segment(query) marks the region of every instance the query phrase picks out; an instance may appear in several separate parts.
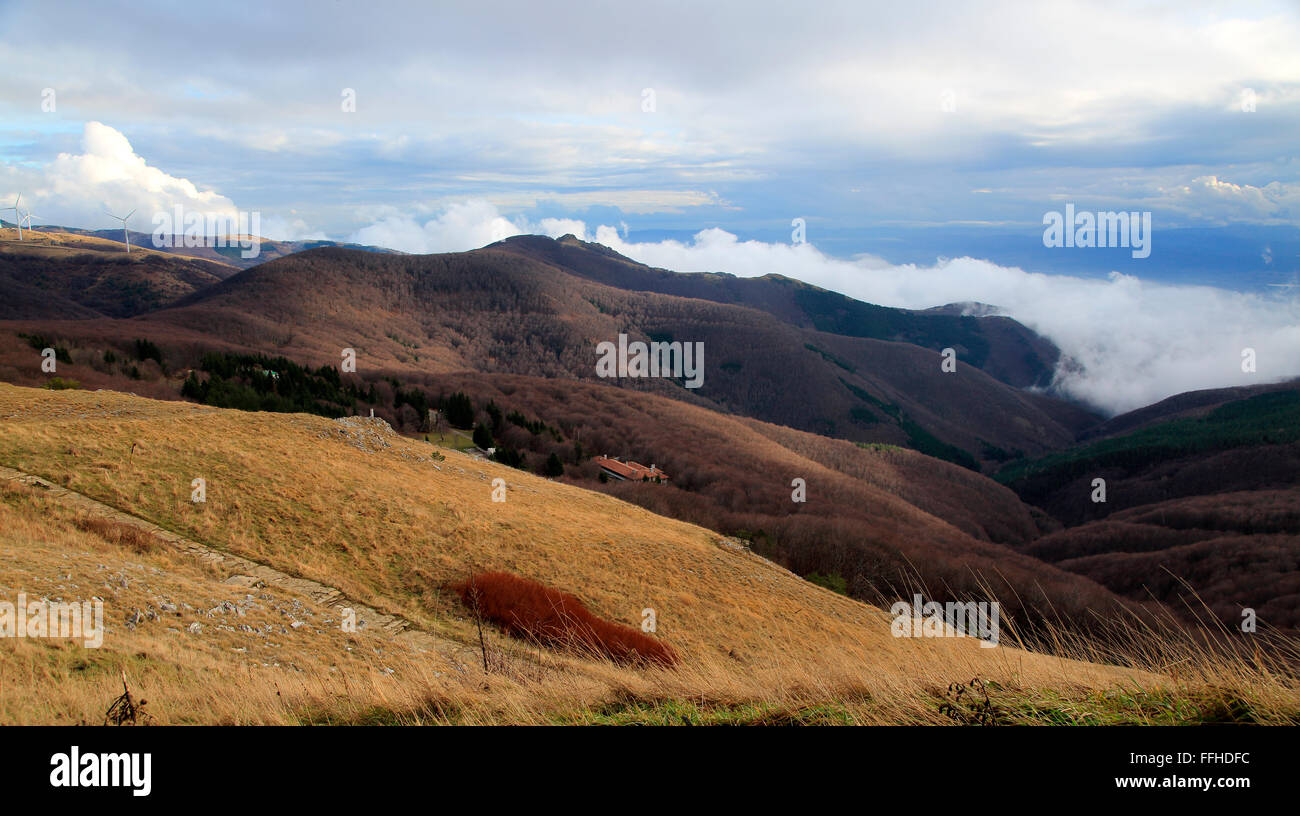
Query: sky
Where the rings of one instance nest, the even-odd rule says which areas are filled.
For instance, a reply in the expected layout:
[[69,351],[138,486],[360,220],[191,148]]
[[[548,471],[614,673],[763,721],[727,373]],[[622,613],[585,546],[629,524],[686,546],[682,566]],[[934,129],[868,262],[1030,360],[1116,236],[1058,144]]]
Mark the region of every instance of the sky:
[[[20,193],[35,222],[107,229],[133,209],[132,228],[149,232],[154,214],[173,210],[259,213],[262,234],[277,239],[331,238],[418,252],[465,251],[520,232],[580,235],[657,266],[740,275],[785,274],[880,304],[917,308],[967,300],[993,304],[1056,341],[1069,358],[1056,387],[1113,413],[1185,390],[1300,375],[1300,20],[1297,2],[960,3],[786,2],[491,3],[225,2],[214,8],[142,1],[115,12],[87,3],[0,1],[0,207]],[[1150,213],[1150,254],[1138,258],[1126,247],[1045,247],[1044,218],[1066,209]],[[1240,370],[1244,348],[1256,349],[1257,371]]]

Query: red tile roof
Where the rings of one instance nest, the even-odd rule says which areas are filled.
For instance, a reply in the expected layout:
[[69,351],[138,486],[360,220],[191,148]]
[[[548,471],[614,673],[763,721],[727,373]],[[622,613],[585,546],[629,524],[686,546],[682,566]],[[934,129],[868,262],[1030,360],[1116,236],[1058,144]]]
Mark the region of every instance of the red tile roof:
[[633,461],[624,462],[610,457],[601,456],[595,458],[596,463],[607,472],[619,478],[632,481],[653,480],[657,478],[662,481],[669,481],[668,475],[653,465],[648,467]]

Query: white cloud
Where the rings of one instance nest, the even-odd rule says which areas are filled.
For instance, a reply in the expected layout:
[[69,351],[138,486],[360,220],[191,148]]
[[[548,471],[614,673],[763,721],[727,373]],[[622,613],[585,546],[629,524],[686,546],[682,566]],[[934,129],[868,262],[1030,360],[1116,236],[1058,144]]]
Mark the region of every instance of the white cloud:
[[570,219],[544,218],[539,222],[540,234],[544,234],[554,238],[560,237],[566,234],[571,234],[582,240],[587,240],[586,224],[580,220]]
[[[336,203],[341,180],[354,205],[415,202],[430,195],[485,198],[510,211],[552,203],[568,214],[594,203],[644,215],[733,201],[752,210],[796,193],[832,203],[841,187],[861,188],[866,206],[825,215],[846,224],[861,216],[938,221],[1026,217],[1047,190],[1087,190],[1129,201],[1136,181],[1152,180],[1166,161],[1200,176],[1257,170],[1296,183],[1289,139],[1300,104],[1300,18],[1291,2],[1242,0],[1226,10],[1203,0],[1168,0],[1139,4],[956,2],[909,4],[844,0],[792,11],[780,0],[720,0],[685,16],[676,3],[524,3],[367,4],[363,14],[312,15],[309,3],[274,5],[236,0],[223,5],[232,19],[258,19],[236,38],[205,43],[203,60],[193,60],[193,45],[169,35],[190,22],[187,6],[144,0],[132,16],[66,12],[49,36],[0,41],[6,76],[0,94],[11,136],[5,154],[30,162],[70,114],[168,132],[220,171],[228,194],[284,202],[335,233],[357,227]],[[11,30],[44,30],[48,2],[13,0],[2,5]],[[954,191],[991,186],[1022,191],[1018,208],[1010,193],[975,204]],[[58,116],[38,112],[36,89],[58,90]],[[340,90],[358,91],[357,112],[342,112]],[[657,90],[656,111],[642,112],[641,91]],[[1241,112],[1241,94],[1251,88],[1259,111]],[[956,110],[941,112],[938,96],[951,88]],[[951,184],[919,178],[936,167]],[[434,30],[441,36],[438,50],[425,47]],[[669,39],[645,34],[672,29]]]
[[133,210],[138,211],[130,226],[135,229],[150,231],[154,212],[170,212],[178,205],[189,211],[227,215],[237,212],[233,200],[210,190],[201,190],[190,180],[173,176],[148,164],[144,158],[136,154],[127,138],[116,129],[92,120],[84,125],[81,154],[61,153],[40,172],[11,169],[10,184],[25,182],[24,197],[45,222],[81,225],[113,223],[103,211],[124,215]]
[[[153,166],[135,151],[127,137],[115,128],[92,120],[83,126],[82,153],[61,153],[43,167],[34,168],[13,164],[0,165],[0,191],[0,200],[22,194],[24,208],[34,213],[35,223],[93,228],[120,226],[108,213],[124,216],[135,211],[127,224],[136,231],[154,232],[156,213],[168,216],[164,229],[172,228],[180,235],[187,227],[185,220],[175,221],[176,208],[180,206],[183,220],[197,213],[205,216],[204,229],[225,231],[215,220],[208,226],[207,216],[220,216],[237,219],[240,212],[231,198]],[[290,216],[258,213],[259,221],[253,221],[263,237],[287,241],[328,238],[290,210]]]
[[479,247],[523,232],[523,228],[500,215],[495,206],[486,201],[473,200],[450,205],[440,214],[421,225],[414,218],[398,215],[388,216],[376,223],[358,230],[346,240],[352,242],[385,247],[413,253],[433,253],[463,251]]
[[378,246],[419,254],[466,251],[484,246],[514,235],[527,234],[542,234],[557,238],[569,232],[585,239],[587,235],[586,224],[575,219],[545,218],[534,224],[523,218],[512,220],[502,215],[492,202],[476,199],[451,204],[435,217],[421,224],[413,217],[398,214],[388,215],[377,222],[357,231],[346,239],[350,242]]
[[1161,194],[1169,206],[1196,217],[1225,222],[1240,220],[1268,223],[1296,223],[1300,218],[1300,185],[1274,181],[1262,186],[1233,183],[1212,174],[1195,178],[1186,184],[1160,190]]
[[276,214],[260,218],[260,231],[261,237],[277,241],[330,240],[326,234],[318,230],[312,230],[302,218],[285,218]]

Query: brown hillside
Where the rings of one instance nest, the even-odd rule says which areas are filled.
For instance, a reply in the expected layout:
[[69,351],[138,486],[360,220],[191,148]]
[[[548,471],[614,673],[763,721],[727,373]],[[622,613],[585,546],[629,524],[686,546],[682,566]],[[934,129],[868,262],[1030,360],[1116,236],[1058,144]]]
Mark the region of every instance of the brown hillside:
[[1017,387],[1048,386],[1060,352],[1054,345],[1010,318],[992,315],[978,318],[964,315],[961,308],[942,307],[917,311],[874,306],[783,276],[769,275],[758,278],[742,278],[723,273],[684,273],[649,267],[627,258],[599,244],[581,241],[571,234],[556,240],[534,235],[512,237],[490,246],[539,260],[585,278],[621,289],[667,294],[759,309],[798,327],[859,337],[913,343],[937,352],[946,346],[962,347],[961,336],[970,335],[978,353],[977,367],[1002,381]]
[[704,387],[694,391],[670,380],[623,380],[618,384],[822,434],[861,441],[919,444],[907,420],[974,459],[982,458],[986,445],[1032,455],[1061,447],[1073,440],[1075,415],[1044,410],[1047,403],[1000,382],[971,365],[960,365],[953,375],[939,371],[939,354],[910,344],[824,333],[788,324],[756,309],[646,292],[632,292],[600,285],[516,253],[492,248],[451,255],[389,256],[330,248],[306,252],[256,267],[191,297],[177,307],[148,317],[159,337],[181,328],[300,360],[336,364],[342,347],[356,348],[365,365],[434,373],[469,370],[594,381],[597,344],[624,332],[639,340],[656,338],[705,343]]
[[[136,247],[145,247],[173,256],[211,262],[237,270],[245,269],[299,252],[318,247],[346,247],[363,251],[391,254],[405,254],[388,248],[341,243],[328,240],[280,241],[261,237],[257,246],[257,254],[247,258],[243,256],[244,248],[234,237],[227,240],[228,246],[185,246],[184,236],[172,236],[170,247],[153,247],[153,234],[131,230],[130,237],[133,253]],[[63,227],[45,228],[64,233],[68,238],[86,242],[101,242],[120,252],[123,247],[122,229],[90,230]]]
[[1188,617],[1199,615],[1202,602],[1230,627],[1240,625],[1242,608],[1255,609],[1259,619],[1278,627],[1300,629],[1300,488],[1226,493],[1175,499],[1116,512],[1106,518],[1044,536],[1023,551],[1093,580],[1128,598],[1143,600],[1155,598]]
[[[1271,669],[1165,642],[1133,660],[1139,668],[1178,665],[1176,677],[1026,653],[1007,643],[991,650],[968,638],[895,638],[885,613],[812,585],[698,527],[655,516],[618,500],[502,467],[399,437],[377,422],[228,411],[104,392],[52,392],[0,386],[0,459],[218,549],[340,588],[347,598],[406,617],[444,648],[422,649],[378,632],[340,633],[336,611],[279,586],[254,587],[210,561],[200,563],[169,548],[170,531],[155,542],[117,536],[61,503],[64,491],[0,484],[0,585],[67,598],[103,597],[108,628],[99,651],[52,639],[5,639],[0,654],[6,685],[0,717],[11,724],[98,721],[125,671],[160,723],[551,723],[562,722],[947,723],[972,721],[968,709],[944,712],[948,684],[981,677],[989,685],[996,723],[1295,722],[1295,688]],[[673,669],[641,668],[513,645],[492,627],[484,632],[486,672],[474,623],[447,587],[477,571],[496,569],[530,577],[580,599],[596,616],[635,627],[647,605],[658,612],[657,641],[669,644],[681,660]],[[206,504],[189,501],[190,481],[197,472],[209,480]],[[508,482],[507,502],[490,501],[495,477]]]
[[[450,635],[470,635],[460,602],[441,588],[465,578],[470,569],[498,569],[545,578],[550,587],[581,595],[596,615],[628,624],[639,623],[643,606],[658,609],[659,635],[680,651],[684,662],[734,650],[740,663],[770,660],[774,647],[813,661],[834,640],[853,631],[886,652],[918,642],[890,637],[883,612],[811,585],[698,527],[654,515],[605,495],[545,480],[451,451],[438,461],[430,444],[401,438],[376,422],[218,410],[176,402],[156,402],[109,392],[51,392],[0,385],[0,462],[148,518],[190,537],[289,572],[336,585],[348,596]],[[927,523],[925,515],[879,494],[901,526]],[[200,474],[207,480],[207,503],[190,502],[191,480]],[[500,477],[508,483],[508,501],[493,503],[491,480]]]
[[[588,455],[610,454],[656,464],[671,475],[671,484],[598,483],[599,469],[589,460],[566,465],[566,476],[664,515],[751,539],[755,549],[798,572],[842,575],[852,595],[877,602],[905,595],[918,585],[940,600],[981,595],[991,587],[1010,613],[1041,621],[1055,613],[1078,622],[1114,607],[1117,599],[1090,582],[1083,582],[1018,553],[1010,546],[1027,543],[1052,523],[1021,504],[1012,492],[985,477],[909,450],[867,448],[744,418],[728,417],[686,403],[624,389],[505,375],[490,376],[460,373],[428,378],[422,384],[434,394],[468,393],[478,406],[493,400],[503,411],[516,410],[563,430],[565,441],[537,449],[559,451],[570,464],[576,440]],[[792,479],[806,480],[807,502],[792,501]],[[529,433],[515,429],[502,436],[512,445],[527,444]]]
[[4,230],[0,243],[0,319],[65,319],[103,316],[126,317],[161,308],[224,279],[237,271],[234,267],[219,262],[181,257],[135,245],[128,254],[121,244],[92,237],[59,232],[25,231],[25,241],[16,241],[16,230]]

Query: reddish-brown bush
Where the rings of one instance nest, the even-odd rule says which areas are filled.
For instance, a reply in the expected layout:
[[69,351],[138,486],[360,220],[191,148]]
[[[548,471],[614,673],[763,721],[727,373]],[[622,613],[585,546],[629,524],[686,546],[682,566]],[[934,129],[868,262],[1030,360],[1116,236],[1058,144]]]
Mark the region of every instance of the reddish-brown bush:
[[160,541],[152,533],[130,524],[99,517],[82,517],[77,522],[77,526],[81,529],[94,534],[113,544],[129,548],[139,554],[153,553],[160,549]]
[[669,646],[631,627],[601,619],[588,610],[580,599],[532,580],[504,572],[495,571],[480,573],[452,586],[467,606],[483,618],[500,626],[509,634],[551,647],[565,648],[602,654],[620,663],[672,665],[679,661],[676,652]]

